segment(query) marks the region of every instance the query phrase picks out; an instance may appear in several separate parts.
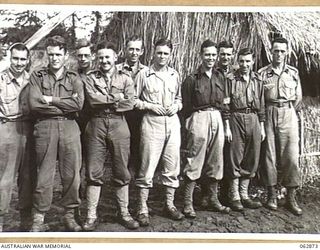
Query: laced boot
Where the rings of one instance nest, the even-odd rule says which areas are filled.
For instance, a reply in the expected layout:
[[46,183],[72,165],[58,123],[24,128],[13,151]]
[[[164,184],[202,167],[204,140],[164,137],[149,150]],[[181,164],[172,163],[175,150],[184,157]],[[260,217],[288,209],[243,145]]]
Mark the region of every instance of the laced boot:
[[64,217],[63,219],[66,231],[74,232],[78,232],[82,230],[81,226],[76,222],[75,217],[75,208],[67,208],[65,211]]
[[288,187],[287,189],[288,191],[287,195],[286,206],[290,212],[291,211],[294,215],[300,216],[298,215],[302,215],[302,210],[298,204],[296,200],[295,195],[296,189],[292,187]]
[[262,207],[262,205],[260,201],[255,201],[250,198],[248,194],[248,190],[250,182],[250,179],[248,178],[241,178],[239,187],[241,200],[243,206],[247,208],[254,209],[256,209]]
[[139,223],[133,219],[128,210],[129,200],[129,187],[130,186],[127,185],[123,186],[115,187],[115,192],[117,204],[119,208],[118,218],[120,223],[121,224],[125,227],[129,229],[136,229],[139,227]]
[[233,211],[239,211],[237,212],[243,211],[243,206],[240,200],[239,187],[239,178],[235,178],[230,180],[229,190],[229,194],[230,206]]
[[164,214],[169,218],[173,220],[180,220],[184,219],[185,216],[176,208],[174,204],[174,200],[175,188],[170,187],[166,187],[166,203],[164,209]]
[[88,187],[87,185],[87,190],[86,194],[87,200],[87,217],[82,227],[84,231],[94,231],[97,225],[97,209],[101,191],[101,186],[97,186],[89,185]]
[[219,200],[218,197],[218,181],[214,180],[212,180],[209,184],[209,209],[214,211],[224,213],[228,213],[230,212],[230,208],[222,205]]
[[139,202],[137,216],[137,220],[140,226],[143,227],[149,226],[150,224],[149,212],[147,204],[148,197],[149,193],[149,189],[145,188],[139,188]]
[[195,181],[187,180],[186,179],[184,194],[184,206],[183,211],[184,215],[188,218],[196,218],[196,214],[193,205],[193,194],[196,183]]
[[271,210],[277,210],[277,197],[276,190],[275,186],[268,186],[267,188],[268,194],[266,206],[268,208]]
[[32,213],[33,213],[33,220],[32,225],[30,231],[31,232],[44,232],[48,230],[47,224],[46,226],[44,223],[44,218],[45,214],[44,212],[40,212],[34,209]]

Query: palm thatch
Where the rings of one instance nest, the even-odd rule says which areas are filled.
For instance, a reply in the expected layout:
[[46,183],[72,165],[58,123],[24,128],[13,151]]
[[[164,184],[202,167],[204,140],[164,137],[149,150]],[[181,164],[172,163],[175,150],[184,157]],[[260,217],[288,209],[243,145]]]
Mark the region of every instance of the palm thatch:
[[[250,47],[254,49],[257,59],[256,68],[263,66],[270,61],[270,55],[271,41],[274,36],[280,35],[288,39],[291,46],[290,63],[304,70],[310,69],[310,63],[308,59],[310,52],[314,53],[318,56],[320,51],[320,47],[317,42],[320,38],[320,12],[277,12],[225,13],[213,12],[209,13],[201,12],[119,12],[114,15],[113,20],[105,32],[107,38],[111,37],[117,41],[122,52],[126,39],[135,34],[139,35],[143,38],[145,46],[145,52],[143,60],[146,64],[150,64],[152,60],[153,50],[153,43],[161,37],[166,37],[172,40],[175,46],[171,63],[173,67],[179,71],[183,77],[190,73],[196,66],[199,62],[199,49],[200,45],[204,40],[209,38],[216,42],[227,40],[234,42],[236,52],[243,47]],[[303,60],[299,60],[302,56]]]

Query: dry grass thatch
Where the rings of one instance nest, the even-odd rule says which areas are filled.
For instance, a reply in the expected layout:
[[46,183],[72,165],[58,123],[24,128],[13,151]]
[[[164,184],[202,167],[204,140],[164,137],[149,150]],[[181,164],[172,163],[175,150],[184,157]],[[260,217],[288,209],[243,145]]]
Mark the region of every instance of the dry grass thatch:
[[[201,12],[196,13],[192,12],[187,13],[183,12],[119,12],[114,14],[114,18],[104,35],[111,37],[118,42],[121,51],[123,51],[126,39],[135,34],[140,35],[143,39],[145,46],[145,54],[142,59],[146,64],[150,64],[152,60],[154,42],[161,37],[166,37],[172,40],[175,46],[171,63],[173,67],[179,71],[183,77],[190,73],[196,67],[199,62],[199,47],[204,40],[209,38],[216,42],[227,40],[234,42],[236,52],[243,47],[250,47],[254,49],[257,59],[256,67],[258,68],[266,64],[270,56],[271,40],[274,34],[280,33],[290,41],[292,51],[290,60],[293,65],[298,65],[301,56],[307,61],[307,55],[312,49],[312,53],[320,54],[320,47],[318,42],[320,39],[320,12],[267,12],[245,13],[225,13],[213,12],[209,13]],[[307,67],[309,63],[304,63],[303,67]]]

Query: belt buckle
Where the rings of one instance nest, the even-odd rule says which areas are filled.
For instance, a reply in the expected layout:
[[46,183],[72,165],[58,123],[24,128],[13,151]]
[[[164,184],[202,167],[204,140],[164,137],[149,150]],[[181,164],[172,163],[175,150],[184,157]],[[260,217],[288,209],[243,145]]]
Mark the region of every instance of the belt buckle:
[[279,102],[278,105],[279,109],[280,108],[284,107],[284,103],[283,102]]
[[251,112],[250,108],[246,108],[245,111],[246,114],[249,114]]
[[1,123],[3,123],[3,124],[8,122],[10,120],[6,118],[0,118]]

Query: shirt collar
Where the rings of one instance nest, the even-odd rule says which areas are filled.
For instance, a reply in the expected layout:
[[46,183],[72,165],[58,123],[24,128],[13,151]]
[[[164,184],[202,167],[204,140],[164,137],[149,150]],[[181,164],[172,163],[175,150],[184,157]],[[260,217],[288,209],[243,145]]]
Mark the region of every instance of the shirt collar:
[[[272,64],[269,64],[268,69],[267,67],[267,72],[268,74],[272,74],[276,72],[274,70]],[[284,72],[288,73],[289,72],[289,68],[287,64],[284,64],[284,66],[282,72]]]
[[[148,76],[159,73],[159,71],[156,71],[153,63],[149,69],[149,71]],[[166,70],[162,72],[167,72],[171,75],[174,75],[175,71],[171,68],[168,66],[166,66]]]
[[[14,83],[18,85],[19,86],[21,86],[21,83],[19,83],[12,73],[11,70],[10,66],[6,71],[8,76],[8,80],[7,84]],[[29,79],[29,74],[24,70],[21,76],[22,78],[22,82],[26,81],[25,80],[25,79]]]

